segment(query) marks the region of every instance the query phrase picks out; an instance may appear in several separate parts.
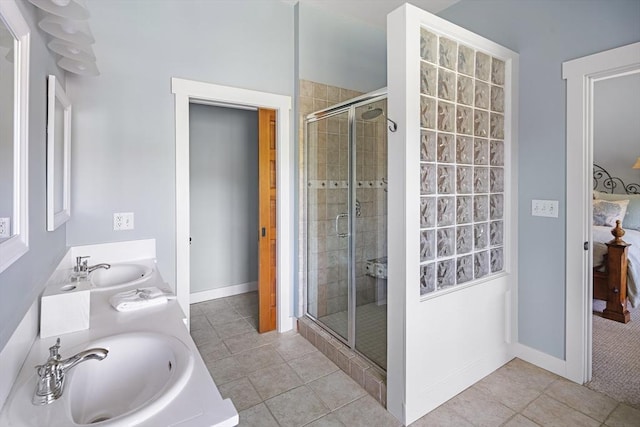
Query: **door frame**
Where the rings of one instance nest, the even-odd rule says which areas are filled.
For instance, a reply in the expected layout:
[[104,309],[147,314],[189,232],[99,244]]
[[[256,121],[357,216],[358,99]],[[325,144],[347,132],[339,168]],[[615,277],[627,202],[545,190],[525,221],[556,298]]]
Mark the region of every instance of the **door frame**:
[[171,81],[172,92],[175,96],[176,166],[176,195],[175,199],[176,219],[176,288],[177,300],[185,315],[185,323],[189,328],[190,310],[190,250],[189,239],[190,235],[189,152],[189,104],[193,101],[207,102],[230,107],[241,107],[266,108],[276,110],[277,130],[277,173],[276,177],[278,198],[277,213],[277,331],[284,332],[293,329],[292,299],[294,246],[294,180],[293,173],[295,165],[294,152],[290,136],[291,96],[281,95],[173,77]]
[[592,359],[592,258],[591,243],[588,250],[582,249],[585,242],[592,243],[592,206],[593,116],[594,86],[596,82],[629,74],[640,69],[640,42],[564,62],[562,67],[563,77],[567,82],[566,139],[566,288],[566,377],[578,383],[583,384],[591,379]]

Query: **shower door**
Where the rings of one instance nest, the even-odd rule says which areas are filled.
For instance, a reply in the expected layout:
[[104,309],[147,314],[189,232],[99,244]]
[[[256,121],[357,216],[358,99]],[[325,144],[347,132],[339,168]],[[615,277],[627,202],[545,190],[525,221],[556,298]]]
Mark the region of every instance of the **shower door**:
[[349,132],[349,111],[347,110],[312,121],[307,124],[307,313],[316,320],[323,324],[348,342],[350,324],[348,316],[349,296],[349,262],[350,254],[349,237],[350,233],[349,196],[349,175],[350,155]]
[[315,113],[309,116],[306,123],[307,263],[306,311],[308,315],[348,345],[382,368],[386,370],[386,252],[386,109],[386,94],[377,93],[344,104],[340,107]]

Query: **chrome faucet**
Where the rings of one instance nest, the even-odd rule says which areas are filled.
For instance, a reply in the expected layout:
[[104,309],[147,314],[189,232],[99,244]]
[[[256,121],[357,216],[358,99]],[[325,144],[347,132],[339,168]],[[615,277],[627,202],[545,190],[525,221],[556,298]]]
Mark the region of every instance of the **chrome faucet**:
[[93,266],[88,266],[88,261],[86,260],[90,256],[77,256],[76,259],[76,264],[70,277],[71,281],[79,281],[88,279],[88,274],[99,268],[109,269],[111,267],[110,264],[103,263],[97,264]]
[[66,372],[78,364],[88,360],[102,360],[108,355],[108,350],[103,348],[94,348],[82,351],[62,361],[59,354],[60,342],[60,338],[58,338],[55,345],[49,348],[50,354],[48,360],[42,365],[35,366],[38,376],[38,380],[32,401],[33,405],[45,405],[51,403],[61,397],[63,392],[65,376]]

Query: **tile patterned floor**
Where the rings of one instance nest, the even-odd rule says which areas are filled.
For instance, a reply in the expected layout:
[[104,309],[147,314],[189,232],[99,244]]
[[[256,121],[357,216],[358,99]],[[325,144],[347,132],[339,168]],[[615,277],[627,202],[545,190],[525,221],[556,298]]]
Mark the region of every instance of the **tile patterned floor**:
[[[386,344],[387,340],[386,331],[387,313],[386,304],[382,305],[378,305],[374,303],[362,305],[357,307],[356,312],[356,349],[384,369],[386,369]],[[331,329],[338,332],[342,337],[347,335],[348,320],[346,311],[342,311],[325,316],[318,319]]]
[[[191,305],[191,334],[222,396],[231,398],[240,414],[240,426],[275,427],[360,427],[381,427],[401,425],[361,387],[296,332],[258,334],[256,330],[257,298],[255,292]],[[509,426],[555,426],[564,427],[577,426],[640,427],[640,410],[620,403],[604,395],[573,383],[518,359],[514,360],[412,424],[411,427],[440,426]]]

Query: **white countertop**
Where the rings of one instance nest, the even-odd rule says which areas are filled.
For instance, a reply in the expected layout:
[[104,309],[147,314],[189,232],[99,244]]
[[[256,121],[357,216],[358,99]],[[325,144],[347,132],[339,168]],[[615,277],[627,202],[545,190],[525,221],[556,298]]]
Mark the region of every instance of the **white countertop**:
[[[175,299],[163,305],[130,312],[117,312],[109,303],[109,297],[116,293],[137,287],[133,286],[111,290],[95,290],[91,292],[89,329],[61,335],[61,344],[60,353],[63,359],[75,354],[79,348],[94,340],[116,334],[130,332],[155,332],[170,335],[180,339],[194,354],[194,368],[187,383],[178,396],[157,414],[136,425],[154,427],[166,426],[195,427],[215,426],[219,427],[236,426],[239,421],[237,411],[230,400],[222,398],[184,324],[184,315]],[[42,427],[69,426],[69,418],[60,413],[63,407],[60,401],[44,406],[31,405],[31,399],[36,383],[34,366],[46,362],[49,354],[48,348],[55,345],[56,336],[43,339],[37,338],[29,353],[0,415],[0,426],[32,426]],[[138,287],[157,286],[166,289],[159,274],[156,275]],[[28,399],[29,407],[24,406],[24,399]]]

